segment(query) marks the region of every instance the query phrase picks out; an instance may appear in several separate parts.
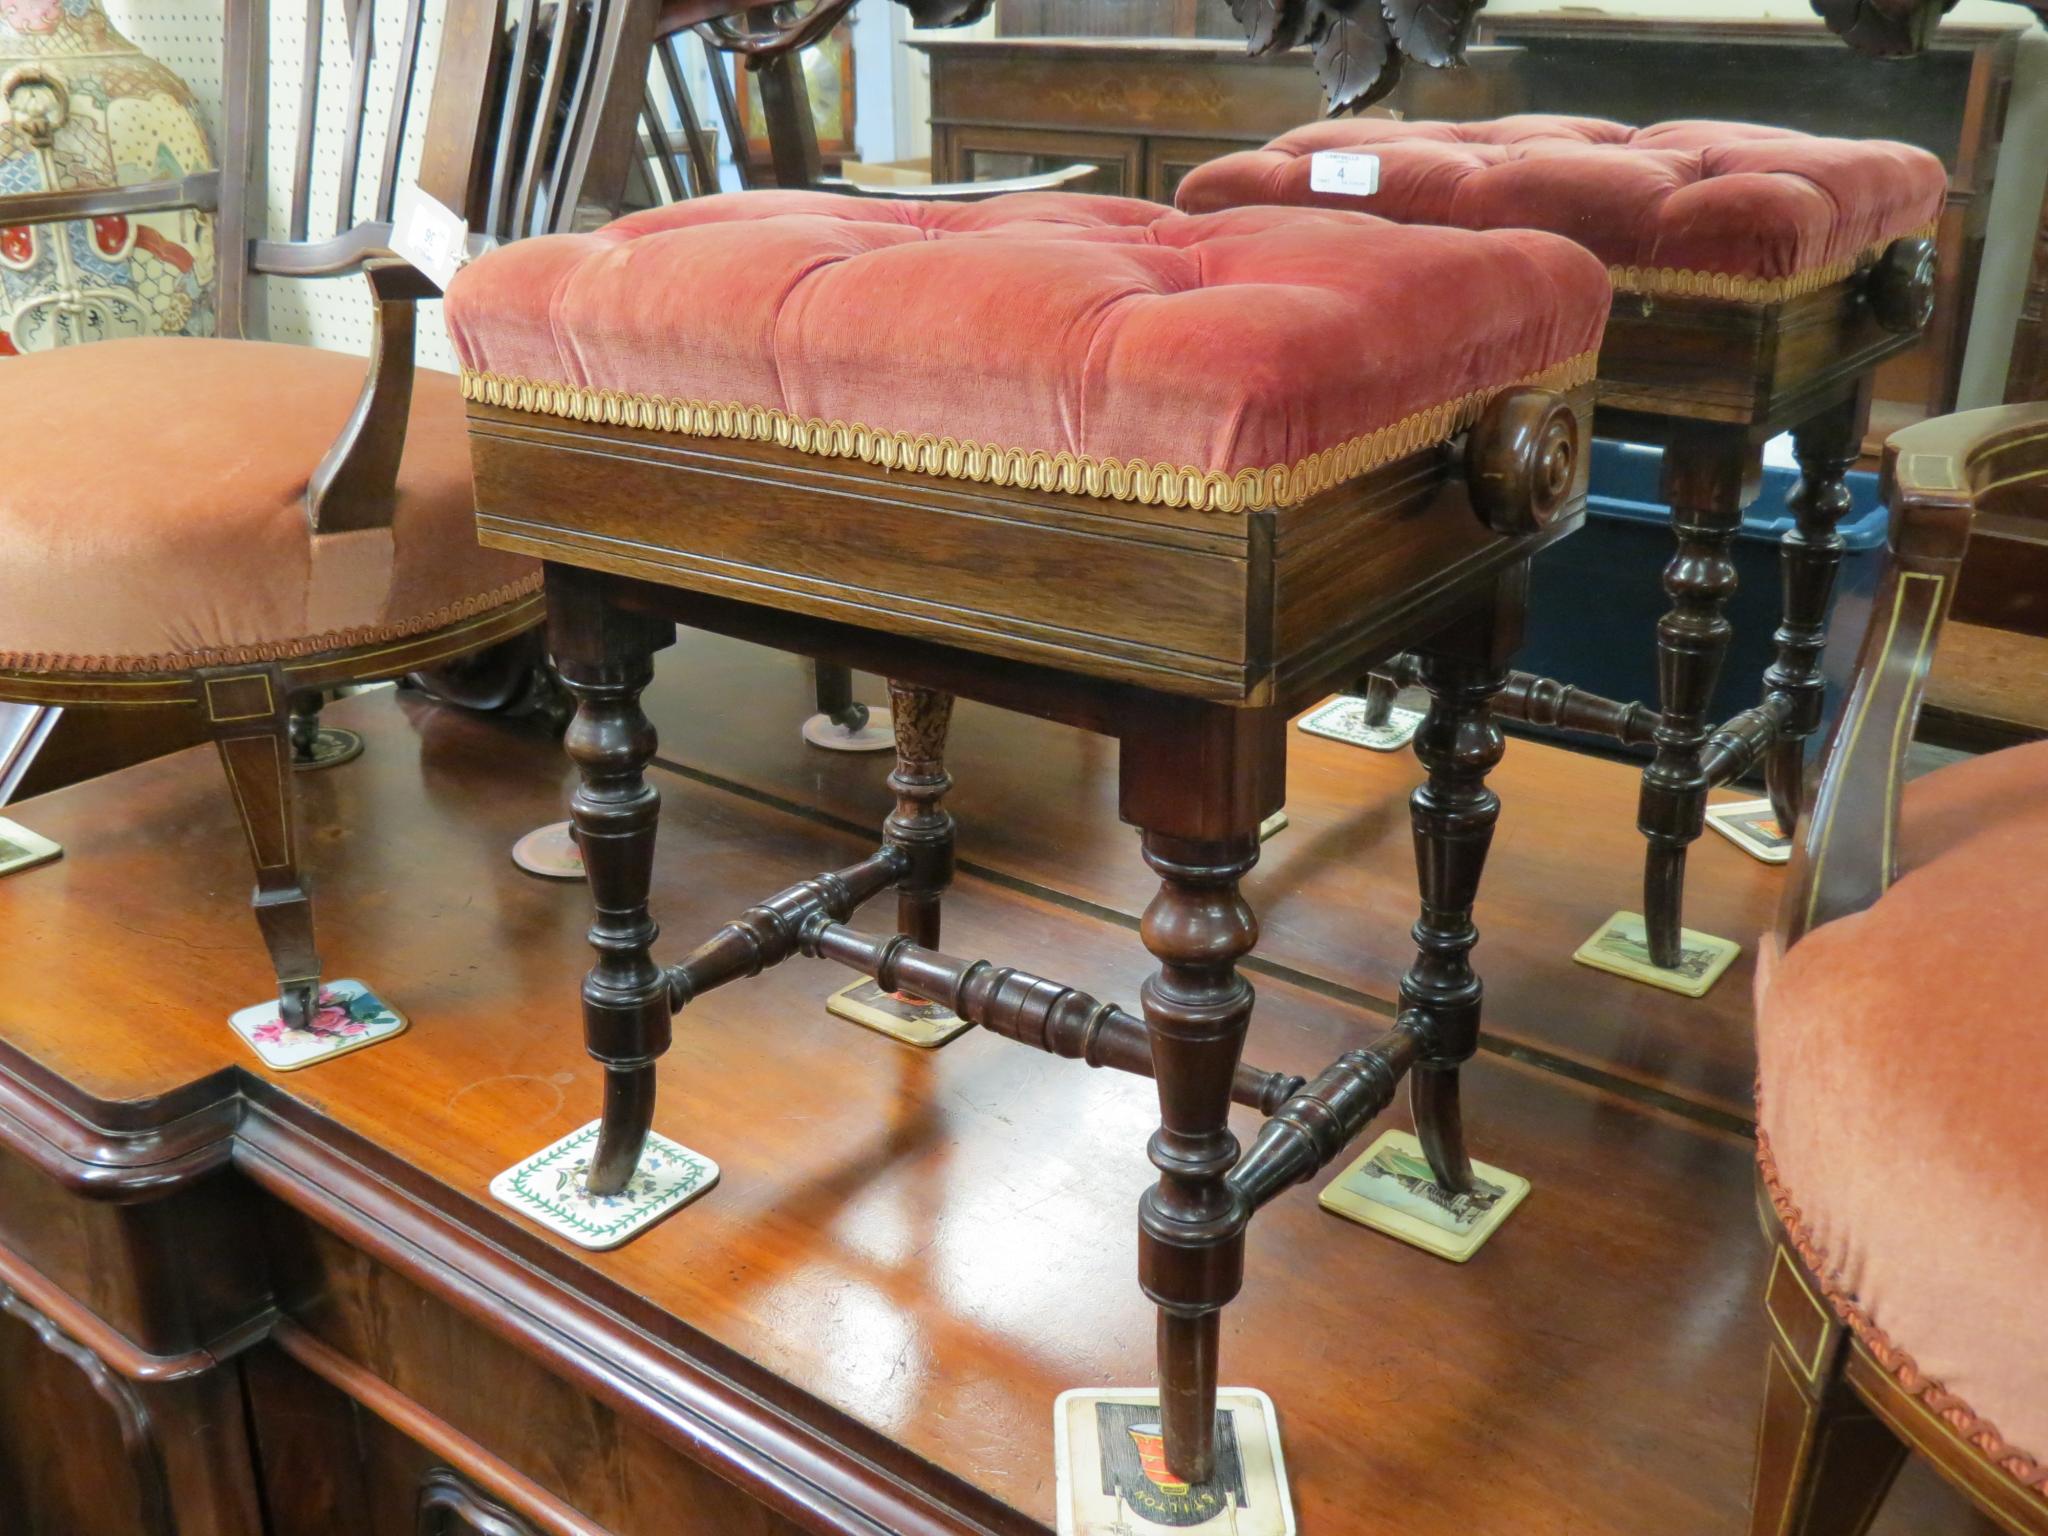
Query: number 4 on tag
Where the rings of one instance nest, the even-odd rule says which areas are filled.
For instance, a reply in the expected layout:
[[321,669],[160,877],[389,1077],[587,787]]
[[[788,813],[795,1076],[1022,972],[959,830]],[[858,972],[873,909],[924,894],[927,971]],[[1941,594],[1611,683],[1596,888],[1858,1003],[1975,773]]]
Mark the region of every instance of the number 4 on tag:
[[468,222],[412,181],[401,183],[395,201],[390,247],[393,253],[405,259],[445,290],[467,255]]
[[1370,196],[1379,189],[1380,158],[1374,154],[1346,151],[1326,150],[1315,152],[1311,157],[1310,184],[1313,192],[1361,197]]

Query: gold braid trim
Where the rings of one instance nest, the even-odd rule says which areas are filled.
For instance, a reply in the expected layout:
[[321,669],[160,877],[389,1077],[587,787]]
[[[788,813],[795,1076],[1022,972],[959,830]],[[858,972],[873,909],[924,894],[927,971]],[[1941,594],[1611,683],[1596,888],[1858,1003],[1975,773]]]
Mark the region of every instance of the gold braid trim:
[[580,421],[706,437],[768,442],[796,451],[985,484],[1181,508],[1233,512],[1290,506],[1469,428],[1493,397],[1512,387],[1571,389],[1593,380],[1598,352],[1589,351],[1510,383],[1476,390],[1288,465],[1220,471],[1025,449],[877,429],[858,423],[798,418],[768,407],[676,399],[510,377],[464,368],[460,378],[465,400]]
[[1607,269],[1614,290],[1619,293],[1680,297],[1704,297],[1761,305],[1805,295],[1844,280],[1878,257],[1897,239],[1933,237],[1938,227],[1932,223],[1907,234],[1876,241],[1854,256],[1783,277],[1767,278],[1673,268],[1611,266]]

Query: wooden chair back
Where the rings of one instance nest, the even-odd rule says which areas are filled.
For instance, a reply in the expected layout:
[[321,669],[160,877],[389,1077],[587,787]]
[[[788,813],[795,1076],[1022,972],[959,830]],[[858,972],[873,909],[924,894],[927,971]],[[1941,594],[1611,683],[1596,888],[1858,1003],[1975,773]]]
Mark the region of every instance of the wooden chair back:
[[[595,224],[617,209],[630,159],[639,92],[620,88],[646,74],[656,0],[449,0],[431,73],[424,68],[425,0],[275,0],[304,7],[305,39],[297,61],[271,60],[271,0],[228,0],[219,223],[221,250],[248,255],[222,261],[222,332],[236,335],[245,325],[250,273],[303,277],[353,274],[387,249],[408,129],[426,114],[417,179],[423,190],[466,217],[473,233],[507,239]],[[298,88],[285,227],[257,238],[256,200],[265,184],[265,133],[272,74],[296,67]],[[323,193],[316,170],[321,121],[324,23],[335,8],[349,47],[343,81],[340,162],[333,189]],[[372,106],[371,73],[388,65],[392,82],[389,102],[379,114]],[[380,61],[380,19],[397,39],[396,58]]]
[[[1871,906],[1896,877],[1896,832],[1905,761],[1942,625],[1955,602],[1963,558],[1979,517],[1989,526],[2031,526],[2048,541],[2048,403],[1977,410],[1929,420],[1894,434],[1885,447],[1883,491],[1892,511],[1889,553],[1858,658],[1850,695],[1836,724],[1810,813],[1803,818],[1778,923],[1780,941],[1788,946],[1816,926]],[[2048,604],[2006,613],[2007,626],[2048,635]]]

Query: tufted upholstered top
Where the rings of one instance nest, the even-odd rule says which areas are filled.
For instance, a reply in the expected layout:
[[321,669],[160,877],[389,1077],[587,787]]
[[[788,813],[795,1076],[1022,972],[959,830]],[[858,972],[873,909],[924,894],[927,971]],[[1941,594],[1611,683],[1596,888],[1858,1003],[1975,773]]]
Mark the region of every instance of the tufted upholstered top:
[[[1866,256],[1896,237],[1928,231],[1942,210],[1948,178],[1937,156],[1902,143],[1817,137],[1785,129],[1730,122],[1674,121],[1639,129],[1599,119],[1524,114],[1486,122],[1454,123],[1349,119],[1314,123],[1282,135],[1263,148],[1227,155],[1197,168],[1179,184],[1177,205],[1196,214],[1256,204],[1347,208],[1407,223],[1483,229],[1540,228],[1570,237],[1600,256],[1620,291],[1707,295],[1763,304],[1841,280]],[[1315,192],[1310,187],[1312,155],[1330,148],[1374,153],[1380,160],[1380,188],[1367,197]]]
[[1568,384],[1589,380],[1610,297],[1601,265],[1574,244],[1544,233],[1411,228],[1350,214],[1264,207],[1195,218],[1135,199],[1025,193],[969,204],[888,202],[796,191],[726,194],[634,214],[592,233],[521,240],[466,266],[448,290],[446,313],[472,401],[698,436],[744,438],[975,481],[1224,511],[1290,503],[1462,430],[1492,394],[1523,379]]

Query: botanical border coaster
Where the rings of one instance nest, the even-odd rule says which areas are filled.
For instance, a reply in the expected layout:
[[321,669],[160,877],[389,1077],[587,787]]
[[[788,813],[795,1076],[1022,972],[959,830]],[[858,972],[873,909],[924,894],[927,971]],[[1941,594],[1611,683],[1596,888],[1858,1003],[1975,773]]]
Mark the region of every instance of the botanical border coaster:
[[959,1018],[941,1005],[884,991],[872,978],[861,978],[836,992],[827,1000],[827,1012],[918,1048],[933,1049],[942,1046],[972,1026],[970,1021]]
[[894,749],[895,740],[892,712],[885,708],[871,708],[866,724],[859,731],[849,732],[832,721],[831,717],[821,712],[807,718],[800,729],[804,740],[814,746],[829,750],[851,752],[871,752]]
[[1197,1528],[1224,1536],[1295,1536],[1297,1529],[1273,1403],[1262,1390],[1224,1387],[1217,1394],[1215,1473],[1208,1482],[1193,1485],[1176,1480],[1165,1462],[1157,1389],[1073,1389],[1060,1393],[1054,1404],[1057,1536],[1145,1536]]
[[496,1176],[488,1187],[493,1197],[537,1224],[583,1248],[602,1251],[618,1247],[654,1223],[708,1192],[718,1182],[718,1164],[658,1133],[649,1134],[639,1162],[624,1191],[614,1196],[592,1196],[583,1188],[602,1121],[593,1120]]
[[1450,1196],[1436,1181],[1419,1140],[1408,1131],[1389,1129],[1318,1194],[1321,1207],[1459,1264],[1477,1252],[1531,1190],[1529,1179],[1473,1159],[1475,1192]]
[[573,821],[562,821],[537,828],[521,836],[512,846],[511,857],[516,866],[526,872],[543,878],[581,881],[586,875],[581,848],[574,835]]
[[1692,998],[1704,997],[1741,952],[1741,944],[1690,929],[1680,929],[1680,963],[1674,968],[1658,967],[1650,961],[1645,920],[1639,913],[1617,911],[1572,956],[1578,963]]
[[61,857],[62,849],[59,844],[4,817],[0,817],[0,875],[11,874]]
[[1375,726],[1367,722],[1365,701],[1357,696],[1340,695],[1319,706],[1298,721],[1299,729],[1308,733],[1381,752],[1397,752],[1409,745],[1424,717],[1424,712],[1397,705],[1393,706],[1384,725]]
[[361,1049],[403,1033],[410,1021],[358,979],[339,979],[321,985],[308,1029],[286,1027],[276,998],[238,1011],[229,1018],[230,1027],[249,1044],[266,1066],[277,1071],[299,1070]]
[[1792,839],[1781,830],[1770,801],[1766,798],[1710,805],[1706,813],[1707,824],[1754,858],[1769,864],[1788,864],[1792,851]]

